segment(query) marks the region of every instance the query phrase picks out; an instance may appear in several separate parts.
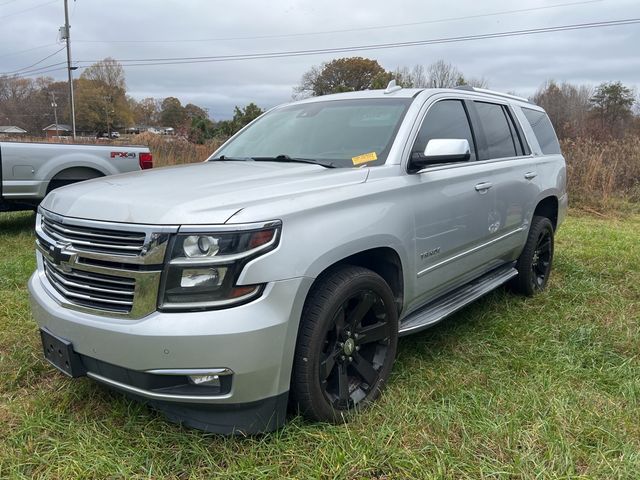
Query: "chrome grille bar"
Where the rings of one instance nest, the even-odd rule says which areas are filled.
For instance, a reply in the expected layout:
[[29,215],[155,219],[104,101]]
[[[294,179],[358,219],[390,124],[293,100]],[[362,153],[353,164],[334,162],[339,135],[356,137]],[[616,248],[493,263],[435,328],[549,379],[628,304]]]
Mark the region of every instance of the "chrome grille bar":
[[63,227],[45,219],[44,222],[49,228],[52,228],[63,234],[83,236],[89,237],[102,238],[110,240],[121,241],[125,238],[132,241],[144,242],[146,236],[142,235],[141,236],[135,235],[130,236],[123,234],[117,235],[84,231]]
[[101,310],[112,310],[129,312],[133,306],[134,288],[132,284],[128,290],[122,290],[107,289],[81,284],[67,280],[60,274],[58,269],[46,259],[44,261],[44,272],[51,285],[63,296],[71,302],[77,303],[84,306]]
[[157,298],[164,262],[166,250],[171,234],[178,231],[178,225],[155,225],[122,223],[65,217],[40,207],[36,221],[36,241],[38,273],[49,294],[63,307],[86,313],[108,317],[133,320],[142,318],[154,312],[157,307]]
[[115,231],[81,227],[69,228],[58,223],[51,219],[44,217],[42,223],[42,228],[49,236],[58,241],[68,243],[77,249],[93,252],[108,253],[113,253],[123,255],[139,255],[142,251],[144,247],[145,235],[138,232],[119,232]]

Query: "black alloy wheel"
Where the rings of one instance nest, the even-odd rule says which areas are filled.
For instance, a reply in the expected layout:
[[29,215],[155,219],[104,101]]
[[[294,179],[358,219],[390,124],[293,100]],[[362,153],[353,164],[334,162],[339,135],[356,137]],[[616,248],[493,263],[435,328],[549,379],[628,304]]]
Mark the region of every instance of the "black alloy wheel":
[[306,302],[299,334],[292,379],[292,394],[301,411],[309,418],[322,421],[339,421],[352,412],[364,408],[377,398],[390,373],[396,355],[398,331],[397,310],[393,294],[384,280],[374,272],[360,267],[349,266],[329,274],[316,285]]
[[539,290],[545,286],[550,270],[552,253],[552,234],[547,229],[543,229],[539,233],[531,263],[532,275],[531,279],[533,283],[532,288]]
[[548,218],[540,216],[534,216],[529,231],[528,237],[524,248],[516,263],[516,269],[519,273],[510,283],[512,288],[517,292],[528,296],[532,296],[541,291],[546,287],[550,276],[552,266],[554,249],[554,231],[552,223]]

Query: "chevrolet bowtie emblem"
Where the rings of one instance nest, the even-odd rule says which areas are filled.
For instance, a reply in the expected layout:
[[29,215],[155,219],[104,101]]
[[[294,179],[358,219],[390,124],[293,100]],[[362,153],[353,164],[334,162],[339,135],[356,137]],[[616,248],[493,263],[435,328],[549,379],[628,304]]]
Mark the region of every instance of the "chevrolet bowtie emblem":
[[52,261],[56,266],[61,266],[62,262],[67,262],[71,259],[71,255],[64,253],[64,249],[65,250],[72,245],[68,243],[58,243],[55,245],[51,245],[49,248],[49,253]]

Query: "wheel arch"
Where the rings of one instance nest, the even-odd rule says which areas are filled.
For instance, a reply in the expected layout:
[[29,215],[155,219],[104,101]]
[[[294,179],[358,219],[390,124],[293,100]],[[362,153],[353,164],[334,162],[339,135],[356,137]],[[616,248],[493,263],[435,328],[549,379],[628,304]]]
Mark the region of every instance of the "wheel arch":
[[106,173],[94,167],[82,166],[73,166],[71,167],[67,167],[58,171],[52,176],[51,180],[62,180],[83,179],[87,179],[100,177],[106,175]]
[[558,225],[559,205],[558,197],[554,195],[549,195],[539,200],[533,213],[533,216],[542,216],[548,218],[551,222],[555,231]]
[[369,269],[382,277],[392,290],[399,314],[402,308],[405,294],[405,281],[404,276],[405,272],[400,254],[394,248],[387,246],[380,246],[367,249],[345,256],[338,260],[327,266],[318,274],[307,293],[307,298],[316,284],[328,274],[344,266],[358,266]]
[[107,174],[96,168],[84,166],[72,166],[61,170],[54,174],[47,184],[46,193],[48,193],[58,187],[82,181],[105,176]]

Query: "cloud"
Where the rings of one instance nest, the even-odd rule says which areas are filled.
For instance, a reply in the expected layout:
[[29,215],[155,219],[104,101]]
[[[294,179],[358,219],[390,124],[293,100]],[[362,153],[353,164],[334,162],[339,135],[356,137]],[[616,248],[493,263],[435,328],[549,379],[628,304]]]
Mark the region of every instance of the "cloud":
[[[489,0],[482,2],[467,0],[445,3],[433,0],[406,0],[401,4],[380,0],[371,0],[364,4],[332,0],[320,3],[309,0],[268,2],[246,1],[220,3],[209,0],[150,0],[95,2],[79,0],[70,3],[73,59],[94,61],[109,56],[119,59],[185,57],[294,50],[405,41],[637,17],[640,9],[634,0],[603,0],[554,8],[390,28],[384,26],[418,22],[572,3],[579,0],[530,1],[517,3]],[[453,63],[467,76],[486,77],[491,88],[529,95],[548,78],[594,84],[617,79],[636,87],[639,62],[636,47],[640,42],[640,30],[637,25],[618,27],[530,36],[363,52],[354,54],[378,59],[385,68],[393,69],[398,66],[430,63],[441,58]],[[185,65],[126,67],[129,92],[137,98],[176,96],[185,103],[192,102],[207,108],[215,119],[232,116],[233,107],[253,101],[266,108],[290,100],[293,87],[309,67],[342,55],[325,55]],[[34,63],[55,50],[58,27],[64,22],[61,4],[50,4],[6,19],[0,32],[0,71],[9,71]],[[26,0],[3,8],[0,17],[38,4],[38,0]],[[49,43],[46,48],[11,56],[4,55]],[[40,65],[64,61],[62,52]],[[166,42],[190,39],[218,39],[198,42]],[[49,73],[57,79],[65,79],[65,71]],[[373,27],[379,28],[348,32],[336,30]],[[283,38],[273,35],[298,35]],[[329,30],[335,33],[314,33]]]

